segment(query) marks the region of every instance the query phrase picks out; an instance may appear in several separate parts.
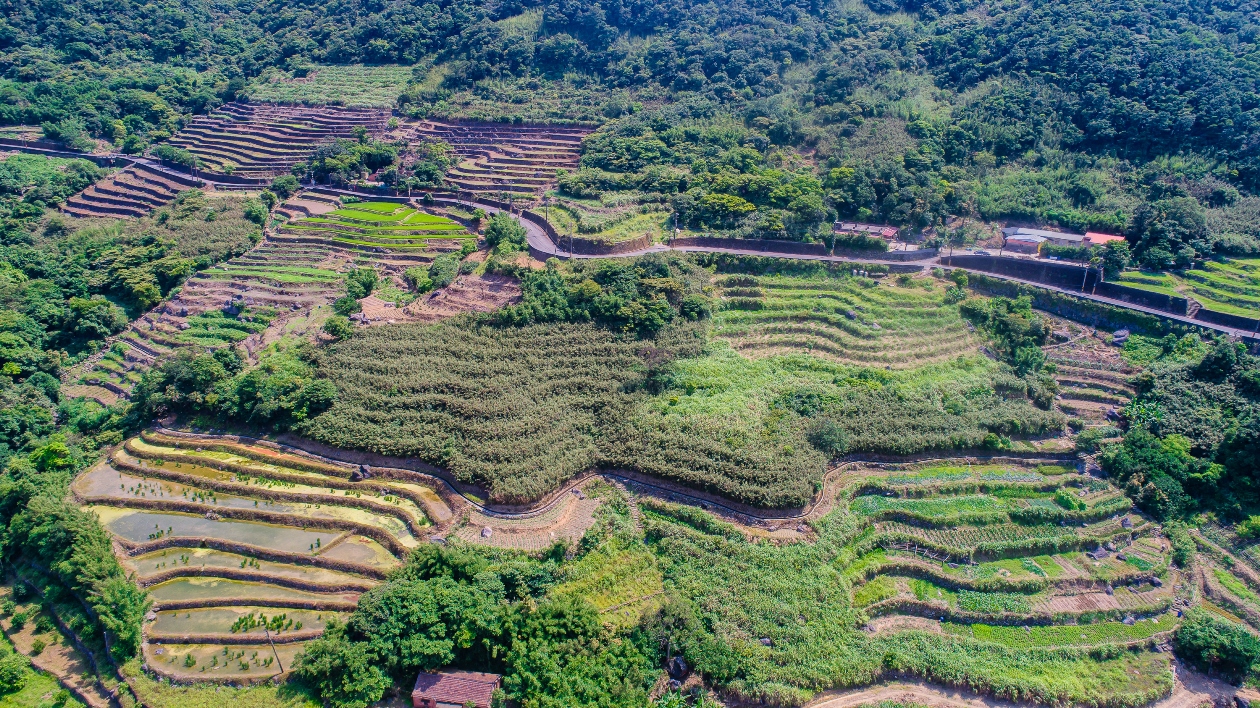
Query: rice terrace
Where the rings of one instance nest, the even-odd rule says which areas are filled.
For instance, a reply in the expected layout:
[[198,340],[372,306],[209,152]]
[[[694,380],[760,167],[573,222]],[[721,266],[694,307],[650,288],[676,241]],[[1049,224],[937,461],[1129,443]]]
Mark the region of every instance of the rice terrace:
[[3,3],[0,29],[0,708],[753,708],[1208,708],[1248,708],[1260,698],[1260,184],[1256,8],[1243,2],[764,2],[312,2],[97,4]]

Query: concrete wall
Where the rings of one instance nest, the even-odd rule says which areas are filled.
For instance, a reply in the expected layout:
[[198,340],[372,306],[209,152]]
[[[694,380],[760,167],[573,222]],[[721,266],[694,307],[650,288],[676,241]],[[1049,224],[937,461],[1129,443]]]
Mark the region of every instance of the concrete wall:
[[1087,276],[1084,267],[1055,262],[968,254],[969,255],[942,256],[942,264],[946,266],[955,266],[999,274],[1030,281],[1075,290],[1088,292],[1097,283],[1098,273],[1092,270]]
[[[741,239],[714,237],[682,237],[673,239],[672,245],[676,247],[691,247],[725,249],[803,255],[826,256],[830,254],[825,244],[763,239]],[[871,251],[867,257],[876,257],[883,252]]]
[[1235,315],[1205,309],[1201,309],[1193,315],[1193,319],[1255,333],[1260,326],[1260,319]]
[[1186,315],[1189,302],[1184,298],[1126,286],[1122,284],[1104,281],[1098,285],[1094,291],[1096,295],[1155,309],[1159,309],[1180,315]]

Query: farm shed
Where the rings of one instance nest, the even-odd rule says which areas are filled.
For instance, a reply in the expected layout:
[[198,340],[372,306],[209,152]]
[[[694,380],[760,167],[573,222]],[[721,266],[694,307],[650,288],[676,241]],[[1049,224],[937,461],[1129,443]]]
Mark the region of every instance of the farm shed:
[[842,234],[857,234],[888,239],[895,238],[898,232],[897,228],[883,225],[838,221],[833,223],[833,233]]
[[493,692],[501,684],[501,677],[495,674],[458,671],[454,672],[421,672],[418,676],[412,695],[413,708],[464,708],[470,704],[478,708],[489,708]]
[[1084,242],[1085,236],[1080,234],[1067,233],[1020,227],[1009,227],[1001,229],[1002,235],[1008,239],[1019,236],[1033,236],[1040,237],[1056,245],[1065,246],[1079,246]]
[[1047,240],[1038,236],[1017,236],[1009,236],[1005,242],[1004,248],[1011,251],[1034,254],[1038,253],[1040,245]]

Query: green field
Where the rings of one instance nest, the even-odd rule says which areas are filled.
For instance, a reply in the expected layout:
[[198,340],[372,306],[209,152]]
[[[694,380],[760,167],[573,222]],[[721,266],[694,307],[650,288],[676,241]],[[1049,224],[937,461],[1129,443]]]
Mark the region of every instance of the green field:
[[1127,286],[1173,296],[1190,297],[1198,301],[1206,309],[1248,317],[1257,317],[1260,313],[1260,259],[1221,259],[1214,261],[1206,261],[1201,269],[1191,269],[1174,273],[1124,272],[1117,281]]
[[311,66],[305,77],[297,77],[291,72],[275,70],[263,74],[246,90],[252,100],[282,103],[316,105],[342,105],[354,107],[393,107],[412,76],[411,68],[403,66],[366,66],[362,65],[334,66]]
[[343,208],[315,217],[301,219],[287,224],[281,229],[286,234],[328,237],[337,242],[368,246],[406,247],[411,246],[425,247],[426,239],[462,239],[471,237],[463,226],[447,218],[424,213],[408,206],[381,202],[354,202]]
[[714,318],[714,336],[729,342],[738,351],[751,357],[790,353],[804,353],[854,366],[890,366],[895,369],[916,367],[974,353],[980,340],[969,331],[956,306],[944,303],[945,286],[928,278],[912,281],[909,287],[893,285],[892,279],[876,280],[858,277],[819,278],[731,276],[717,280],[722,294],[722,309]]

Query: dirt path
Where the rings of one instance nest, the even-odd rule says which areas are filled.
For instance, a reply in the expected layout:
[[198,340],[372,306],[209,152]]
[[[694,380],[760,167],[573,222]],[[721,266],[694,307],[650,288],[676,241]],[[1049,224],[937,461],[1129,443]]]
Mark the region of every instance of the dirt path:
[[[1017,708],[1033,704],[1018,704],[967,691],[919,681],[897,681],[864,688],[824,693],[808,704],[806,708],[853,708],[886,702],[921,704],[933,708]],[[1169,696],[1150,705],[1150,708],[1196,708],[1213,705],[1231,705],[1234,695],[1241,695],[1253,702],[1260,699],[1260,693],[1253,689],[1241,689],[1190,670],[1174,659],[1175,688]]]
[[[91,664],[66,638],[56,631],[37,636],[47,644],[39,654],[31,654],[37,637],[34,616],[19,630],[14,630],[10,618],[0,619],[0,627],[19,653],[27,657],[35,668],[52,676],[78,699],[92,708],[115,708],[116,704],[97,684]],[[0,597],[8,598],[10,591],[7,586],[0,593]]]

